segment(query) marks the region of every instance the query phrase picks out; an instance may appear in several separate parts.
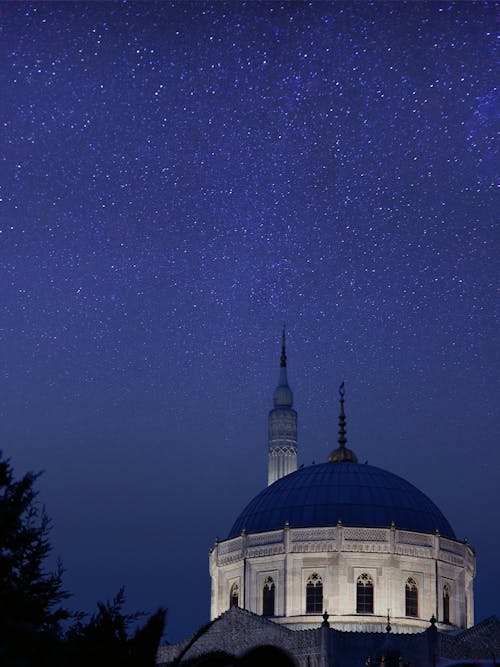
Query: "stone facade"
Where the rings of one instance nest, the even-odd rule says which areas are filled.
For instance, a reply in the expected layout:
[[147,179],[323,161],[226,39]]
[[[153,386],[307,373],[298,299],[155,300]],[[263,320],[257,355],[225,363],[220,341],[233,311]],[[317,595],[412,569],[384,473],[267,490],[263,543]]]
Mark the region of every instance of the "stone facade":
[[[274,585],[274,622],[292,629],[317,628],[321,622],[321,613],[328,609],[331,627],[341,630],[384,632],[388,611],[394,632],[420,632],[428,626],[428,619],[435,614],[439,629],[464,628],[474,624],[473,580],[475,573],[475,554],[467,543],[445,538],[439,535],[399,530],[393,527],[387,529],[346,527],[339,525],[335,527],[293,529],[287,526],[282,530],[246,535],[216,543],[210,553],[210,572],[212,579],[211,618],[214,619],[231,607],[230,592],[237,591],[237,605],[256,614],[263,614],[263,594],[265,581],[271,578]],[[357,582],[365,574],[373,584],[373,613],[357,613]],[[306,586],[311,575],[317,575],[322,585],[321,612],[306,614]],[[416,590],[416,609],[407,616],[406,585],[410,579]],[[445,609],[444,592],[446,587],[448,598]]]

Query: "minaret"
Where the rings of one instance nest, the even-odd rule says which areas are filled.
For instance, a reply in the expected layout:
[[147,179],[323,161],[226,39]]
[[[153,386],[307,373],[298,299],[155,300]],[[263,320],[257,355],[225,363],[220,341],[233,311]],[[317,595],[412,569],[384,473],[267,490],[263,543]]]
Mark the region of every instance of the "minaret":
[[268,465],[268,484],[270,485],[278,479],[296,470],[297,466],[297,412],[292,408],[293,400],[293,395],[287,380],[285,329],[283,327],[282,342],[282,348],[280,362],[280,375],[279,384],[274,393],[274,407],[269,414],[269,420],[268,441],[269,445],[268,454],[269,458]]

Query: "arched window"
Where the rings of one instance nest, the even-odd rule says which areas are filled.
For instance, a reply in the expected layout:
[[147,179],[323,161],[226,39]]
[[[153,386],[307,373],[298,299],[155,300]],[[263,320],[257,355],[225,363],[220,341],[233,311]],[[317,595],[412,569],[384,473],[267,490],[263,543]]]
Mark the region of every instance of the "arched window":
[[450,623],[450,591],[449,586],[445,584],[443,588],[443,623],[448,624]]
[[411,577],[406,581],[405,592],[405,615],[407,616],[418,617],[418,587],[416,581]]
[[275,585],[272,577],[267,577],[264,582],[263,593],[263,608],[262,615],[267,617],[274,616],[275,610]]
[[369,613],[373,613],[374,607],[374,602],[373,581],[369,574],[363,573],[357,578],[356,603],[356,612],[365,614]]
[[238,606],[239,598],[239,588],[237,583],[233,583],[230,590],[230,606]]
[[323,585],[321,577],[317,573],[313,573],[308,577],[306,587],[306,613],[311,613],[320,614],[323,610]]

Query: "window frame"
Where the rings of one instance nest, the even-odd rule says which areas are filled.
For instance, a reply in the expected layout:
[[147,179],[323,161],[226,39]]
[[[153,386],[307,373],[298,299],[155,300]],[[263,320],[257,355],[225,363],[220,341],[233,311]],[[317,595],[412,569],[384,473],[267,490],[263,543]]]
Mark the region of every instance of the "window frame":
[[366,572],[362,572],[356,579],[356,614],[374,614],[374,584],[372,576]]
[[238,582],[233,582],[230,588],[229,597],[229,606],[230,608],[234,606],[240,607],[239,606],[239,586]]
[[448,625],[451,624],[450,617],[450,603],[451,593],[450,586],[445,583],[442,590],[442,603],[443,607],[442,611],[443,623]]
[[306,581],[306,595],[305,604],[306,614],[323,614],[323,580],[320,574],[316,572],[312,572],[308,577]]
[[274,580],[271,576],[267,576],[264,581],[262,589],[262,616],[267,617],[271,617],[275,616],[275,602],[276,586]]
[[417,582],[414,577],[409,577],[405,584],[405,617],[418,618],[419,616],[419,590]]

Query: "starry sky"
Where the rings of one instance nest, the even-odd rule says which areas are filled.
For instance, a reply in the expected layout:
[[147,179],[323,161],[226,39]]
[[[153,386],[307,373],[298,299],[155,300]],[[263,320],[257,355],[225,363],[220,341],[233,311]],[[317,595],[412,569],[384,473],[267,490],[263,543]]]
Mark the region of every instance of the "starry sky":
[[224,539],[238,513],[267,483],[267,415],[278,379],[281,327],[286,321],[289,377],[299,418],[299,463],[323,462],[336,442],[339,383],[345,379],[348,444],[361,459],[407,478],[435,501],[457,532],[477,549],[476,621],[500,611],[493,582],[500,548],[499,513],[498,317],[499,235],[494,202],[496,100],[494,3],[469,2],[221,2],[103,3],[1,2],[0,7],[1,150],[0,155],[0,443],[18,473],[41,469],[40,498],[53,520],[52,543],[64,566],[71,608],[90,610],[125,586],[130,610],[168,607],[167,641],[179,641],[209,619],[208,551],[217,536]]

